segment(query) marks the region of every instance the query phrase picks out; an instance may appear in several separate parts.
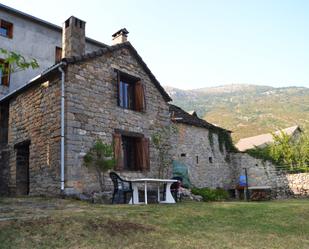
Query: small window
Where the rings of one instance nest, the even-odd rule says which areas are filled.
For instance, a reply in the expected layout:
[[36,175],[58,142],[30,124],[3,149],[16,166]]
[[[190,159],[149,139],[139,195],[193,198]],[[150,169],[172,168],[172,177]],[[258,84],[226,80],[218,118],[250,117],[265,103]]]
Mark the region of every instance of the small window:
[[0,59],[0,85],[9,86],[10,75],[9,64],[4,62],[5,61]]
[[213,163],[213,158],[211,157],[209,157],[209,163]]
[[59,63],[61,61],[62,57],[62,48],[58,47],[57,47],[55,49],[55,63]]
[[196,156],[196,164],[200,163],[199,162],[199,158],[200,157]]
[[181,153],[181,157],[186,157],[186,154],[185,153]]
[[145,100],[144,87],[141,81],[137,78],[124,73],[118,71],[118,106],[123,107],[121,108],[129,109],[137,111],[141,111],[140,112],[145,110]]
[[13,38],[13,24],[11,23],[0,19],[0,35],[11,39]]

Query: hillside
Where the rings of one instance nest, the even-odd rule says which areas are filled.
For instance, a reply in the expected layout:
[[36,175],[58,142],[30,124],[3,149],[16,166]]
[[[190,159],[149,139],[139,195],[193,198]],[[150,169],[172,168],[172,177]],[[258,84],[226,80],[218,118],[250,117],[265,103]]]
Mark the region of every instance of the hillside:
[[233,131],[233,139],[236,141],[241,138],[247,137],[269,132],[297,124],[309,131],[309,88],[301,87],[295,87],[277,88],[266,86],[233,84],[224,86],[204,88],[191,90],[185,90],[169,87],[164,87],[173,99],[173,103],[181,107],[187,111],[196,110],[199,116],[214,124],[218,125]]

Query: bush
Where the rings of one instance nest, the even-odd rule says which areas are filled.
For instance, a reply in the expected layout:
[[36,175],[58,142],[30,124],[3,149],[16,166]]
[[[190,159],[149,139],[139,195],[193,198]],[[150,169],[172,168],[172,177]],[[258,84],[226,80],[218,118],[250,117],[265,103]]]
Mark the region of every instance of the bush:
[[218,188],[217,189],[203,188],[194,188],[190,191],[195,195],[199,195],[203,197],[203,201],[219,201],[228,199],[228,193],[226,190]]

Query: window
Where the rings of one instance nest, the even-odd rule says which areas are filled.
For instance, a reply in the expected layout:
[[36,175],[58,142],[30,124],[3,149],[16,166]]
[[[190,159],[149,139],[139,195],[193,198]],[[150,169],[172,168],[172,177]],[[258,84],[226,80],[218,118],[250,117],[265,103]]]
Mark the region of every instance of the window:
[[181,157],[186,157],[186,154],[185,153],[181,153]]
[[199,158],[200,157],[196,156],[196,164],[200,163],[199,162]]
[[135,77],[119,71],[117,71],[118,79],[118,106],[122,107],[123,108],[129,109],[141,112],[146,110],[145,109],[145,101],[144,86],[140,80],[141,79],[139,79]]
[[213,158],[211,157],[209,157],[209,163],[213,163]]
[[4,62],[5,61],[0,59],[0,85],[10,86],[9,85],[9,81],[10,77],[9,70],[9,64]]
[[55,49],[55,63],[59,63],[61,61],[62,57],[62,48],[58,47],[57,47]]
[[13,24],[11,23],[0,19],[0,35],[11,39],[13,38]]
[[131,133],[127,132],[123,132],[123,134],[119,133],[114,133],[114,152],[116,161],[116,165],[115,169],[121,171],[121,170],[130,171],[142,171],[149,170],[149,139],[145,138],[143,135],[139,134]]

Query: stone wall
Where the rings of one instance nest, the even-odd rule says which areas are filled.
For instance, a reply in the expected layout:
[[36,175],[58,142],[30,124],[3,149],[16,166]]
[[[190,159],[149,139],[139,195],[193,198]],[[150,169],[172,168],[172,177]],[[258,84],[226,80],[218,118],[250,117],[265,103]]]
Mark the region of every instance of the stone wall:
[[289,174],[285,171],[277,170],[275,165],[268,161],[264,161],[260,159],[256,159],[245,153],[236,153],[232,155],[232,162],[234,170],[235,187],[237,183],[240,175],[245,175],[244,167],[247,169],[248,177],[248,183],[249,187],[258,186],[270,186],[272,190],[272,197],[278,199],[301,196],[304,197],[309,197],[309,173],[295,174]]
[[[98,182],[94,173],[83,165],[83,158],[85,154],[93,145],[98,138],[102,139],[105,143],[112,143],[112,137],[116,129],[132,132],[140,133],[151,140],[152,136],[166,127],[170,125],[169,108],[162,96],[149,77],[131,54],[128,49],[124,48],[87,61],[71,65],[67,68],[66,91],[66,183],[66,191],[69,193],[76,192],[83,192],[87,193],[99,190]],[[117,76],[115,69],[121,70],[123,72],[141,79],[145,87],[146,107],[146,112],[139,112],[122,108],[117,105]],[[121,176],[136,177],[157,177],[159,164],[157,158],[158,152],[155,148],[152,141],[150,141],[150,171],[144,172],[123,171],[119,172]]]
[[218,188],[217,187],[228,189],[233,187],[233,168],[230,164],[230,155],[226,151],[224,147],[222,152],[219,147],[218,135],[214,133],[213,134],[212,144],[209,138],[208,130],[206,129],[179,123],[174,124],[178,127],[178,131],[173,138],[172,145],[174,146],[173,151],[173,159],[178,160],[184,163],[188,166],[190,180],[193,186],[200,187]]
[[29,194],[40,195],[38,194],[48,195],[59,194],[60,180],[59,174],[60,166],[59,160],[60,156],[60,88],[59,81],[52,81],[47,85],[43,85],[35,86],[18,95],[10,101],[10,107],[8,141],[8,148],[10,156],[9,161],[10,174],[9,175],[9,187],[12,194],[16,193],[16,182],[19,182],[16,178],[16,166],[17,150],[15,146],[26,141],[30,142],[29,148],[30,152],[29,161],[29,170],[30,190]]

